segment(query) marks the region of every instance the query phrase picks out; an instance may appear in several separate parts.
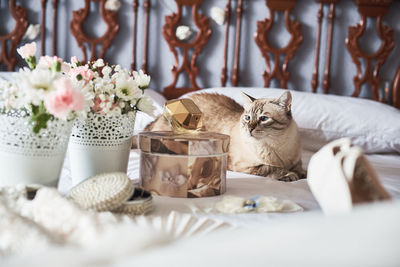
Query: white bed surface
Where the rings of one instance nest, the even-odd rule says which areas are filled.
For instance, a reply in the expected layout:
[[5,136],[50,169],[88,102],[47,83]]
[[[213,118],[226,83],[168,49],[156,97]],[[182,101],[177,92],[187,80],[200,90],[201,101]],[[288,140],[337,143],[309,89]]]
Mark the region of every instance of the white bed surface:
[[[282,218],[297,216],[299,212],[292,213],[244,214],[229,214],[205,213],[204,211],[211,208],[226,195],[233,195],[248,198],[256,196],[272,196],[282,200],[287,199],[295,202],[305,209],[304,213],[309,213],[313,211],[321,212],[318,204],[312,194],[305,179],[294,182],[282,182],[263,177],[228,171],[227,178],[227,192],[220,196],[194,199],[192,198],[176,198],[157,196],[154,197],[155,210],[150,216],[167,216],[172,210],[185,213],[196,213],[196,216],[206,216],[213,218],[220,219],[235,225],[247,226],[250,224],[264,223],[276,218]],[[388,154],[375,154],[366,156],[376,171],[384,186],[395,199],[400,199],[400,155]],[[128,174],[131,179],[137,180],[139,177],[139,153],[134,149],[131,153],[128,170]],[[66,193],[70,187],[70,183],[68,167],[65,166],[59,185],[59,191]],[[313,153],[310,151],[303,151],[302,161],[305,168],[308,164],[309,160]]]

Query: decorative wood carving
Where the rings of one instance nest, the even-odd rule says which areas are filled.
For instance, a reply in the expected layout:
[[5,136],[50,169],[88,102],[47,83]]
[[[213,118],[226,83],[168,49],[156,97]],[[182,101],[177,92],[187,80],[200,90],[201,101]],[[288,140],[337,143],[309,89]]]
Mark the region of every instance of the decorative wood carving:
[[395,75],[394,81],[393,84],[393,91],[392,89],[393,94],[392,99],[393,97],[393,106],[400,109],[400,66],[399,66]]
[[[3,64],[7,66],[8,71],[13,71],[15,67],[17,62],[16,55],[16,49],[21,40],[22,37],[26,31],[28,26],[27,15],[27,10],[18,5],[16,5],[15,0],[10,0],[9,4],[10,12],[15,21],[15,26],[13,30],[9,33],[5,35],[0,35],[1,49],[0,60],[0,64]],[[7,44],[8,40],[10,43],[9,48],[7,52]]]
[[[348,50],[357,69],[357,75],[353,78],[355,89],[352,96],[358,96],[361,90],[361,86],[365,83],[369,84],[372,91],[373,100],[379,100],[379,88],[381,80],[378,76],[380,68],[386,60],[393,49],[394,45],[393,34],[393,30],[382,24],[382,20],[387,11],[392,0],[355,0],[361,17],[360,23],[349,27],[348,32],[348,36],[345,42]],[[359,45],[358,41],[366,29],[367,17],[376,18],[376,29],[381,42],[380,48],[374,54],[368,54],[362,51]],[[364,59],[366,63],[365,66],[365,71],[363,75],[360,59]]]
[[148,48],[148,42],[149,36],[148,38],[149,24],[149,20],[150,4],[150,0],[145,0],[144,4],[145,14],[145,19],[144,38],[144,50],[142,62],[142,69],[144,73],[147,73],[147,66]]
[[[300,23],[294,20],[290,19],[290,14],[294,7],[296,6],[297,0],[288,0],[284,1],[278,0],[266,0],[266,4],[270,12],[270,19],[266,19],[262,21],[257,21],[257,30],[254,38],[256,43],[259,47],[266,62],[266,70],[263,74],[264,80],[264,86],[268,87],[272,78],[277,78],[280,82],[282,88],[286,88],[290,77],[290,75],[287,69],[289,61],[293,58],[296,52],[302,43],[303,37],[301,31],[301,27]],[[273,26],[274,20],[275,12],[284,12],[285,18],[285,24],[286,28],[291,35],[291,38],[289,42],[285,47],[280,49],[272,47],[269,43],[267,37],[268,33]],[[269,54],[274,55],[274,67],[272,71]],[[282,66],[280,66],[280,59],[281,55],[285,55],[283,61]]]
[[312,87],[314,94],[317,90],[318,84],[319,56],[320,50],[320,43],[321,27],[323,15],[323,4],[330,4],[330,11],[328,16],[329,22],[329,26],[327,42],[327,48],[325,56],[326,60],[325,62],[325,66],[323,84],[324,94],[328,93],[330,86],[330,71],[331,51],[332,41],[334,16],[334,12],[335,6],[338,0],[315,0],[320,3],[320,6],[318,14],[318,26],[317,35],[314,67],[312,79]]
[[133,31],[132,35],[133,37],[132,50],[133,56],[132,55],[131,71],[137,70],[136,69],[136,47],[137,29],[137,22],[138,4],[138,0],[133,0],[132,4],[133,12]]
[[226,18],[225,25],[225,31],[224,50],[224,54],[223,65],[221,73],[221,84],[224,88],[225,87],[227,79],[227,54],[228,50],[229,32],[230,10],[231,4],[231,0],[227,0],[227,3],[225,9],[225,14]]
[[53,56],[56,56],[57,54],[57,28],[58,10],[58,0],[52,0],[53,14],[53,24],[52,41],[52,52]]
[[44,56],[45,54],[45,49],[46,31],[46,12],[47,0],[41,0],[41,55]]
[[[198,72],[198,68],[196,65],[196,61],[197,57],[207,43],[211,35],[211,29],[209,23],[209,18],[202,14],[198,13],[199,7],[203,0],[175,0],[177,7],[177,12],[165,17],[166,22],[162,29],[162,34],[175,58],[175,64],[172,68],[171,71],[173,75],[173,82],[168,86],[164,88],[164,94],[167,99],[171,99],[176,98],[183,94],[200,89],[197,84],[196,79]],[[182,16],[182,10],[183,6],[192,7],[192,15],[194,22],[198,29],[196,37],[190,41],[181,41],[175,36],[176,27],[178,26]],[[184,71],[189,77],[191,87],[185,88],[176,88],[176,85],[178,77]],[[182,49],[183,55],[182,63],[179,65],[178,48]],[[193,53],[191,59],[189,59],[189,49],[193,49]]]
[[329,22],[329,28],[327,44],[325,67],[323,85],[324,93],[327,94],[329,90],[330,86],[330,70],[331,52],[332,42],[333,28],[335,3],[338,1],[333,1],[330,3]]
[[317,91],[318,83],[319,62],[320,45],[321,27],[323,15],[323,3],[320,3],[317,19],[318,24],[315,50],[315,54],[314,67],[312,77],[312,83],[311,81],[312,87],[312,91],[315,93]]
[[239,56],[240,46],[241,26],[242,14],[243,4],[242,0],[238,0],[238,2],[236,12],[237,13],[236,20],[236,27],[235,46],[234,65],[233,69],[232,80],[232,84],[233,86],[237,86],[239,81],[239,72],[238,74],[239,67]]
[[[87,60],[87,54],[85,46],[85,42],[89,45],[91,50],[91,54],[90,61],[94,61],[98,58],[103,58],[105,53],[111,44],[119,30],[118,17],[117,12],[105,9],[106,0],[85,0],[85,7],[79,10],[73,11],[73,18],[70,25],[70,29],[83,53],[84,58],[83,61],[86,62]],[[87,36],[83,29],[83,25],[89,14],[90,10],[90,2],[100,2],[100,13],[102,18],[107,25],[107,29],[103,36],[96,38],[91,38]],[[97,56],[96,47],[98,45],[102,45],[102,47],[99,54]]]

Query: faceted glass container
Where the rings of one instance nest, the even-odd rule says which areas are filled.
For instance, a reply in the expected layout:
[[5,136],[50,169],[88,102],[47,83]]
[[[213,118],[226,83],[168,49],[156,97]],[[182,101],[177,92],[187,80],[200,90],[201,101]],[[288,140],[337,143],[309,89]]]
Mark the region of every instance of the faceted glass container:
[[194,134],[176,134],[172,132],[141,132],[139,136],[140,162],[140,183],[143,188],[157,195],[176,197],[187,197],[191,198],[213,196],[223,194],[226,190],[226,175],[228,151],[230,138],[226,135],[209,132],[198,132]]

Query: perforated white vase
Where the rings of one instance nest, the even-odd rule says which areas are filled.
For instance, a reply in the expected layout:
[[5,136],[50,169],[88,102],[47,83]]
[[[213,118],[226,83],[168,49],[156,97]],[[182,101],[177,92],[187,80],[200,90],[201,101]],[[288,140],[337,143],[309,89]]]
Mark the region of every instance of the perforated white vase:
[[39,184],[49,186],[56,186],[58,180],[62,169],[69,137],[71,132],[72,122],[68,122],[57,120],[49,121],[46,129],[41,129],[38,134],[34,134],[32,130],[32,125],[29,120],[24,111],[11,111],[6,114],[0,114],[0,186],[4,186],[20,184]]
[[68,149],[71,172],[72,186],[75,186],[84,180],[101,173],[112,172],[126,172],[128,163],[134,129],[135,117],[136,113],[132,112],[131,113],[117,116],[102,115],[90,113],[86,121],[76,120],[73,127]]

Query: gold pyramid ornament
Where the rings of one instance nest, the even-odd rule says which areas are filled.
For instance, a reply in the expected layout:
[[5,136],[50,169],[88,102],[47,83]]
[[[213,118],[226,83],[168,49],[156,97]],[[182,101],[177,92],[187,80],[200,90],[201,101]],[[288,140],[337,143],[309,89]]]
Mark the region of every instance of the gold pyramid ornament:
[[202,113],[195,103],[190,99],[178,99],[167,101],[165,105],[164,115],[171,125],[174,132],[184,132],[197,131],[201,129],[203,125],[202,120]]

